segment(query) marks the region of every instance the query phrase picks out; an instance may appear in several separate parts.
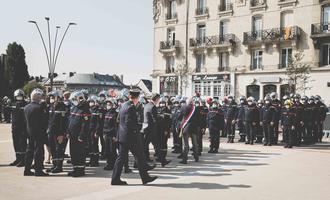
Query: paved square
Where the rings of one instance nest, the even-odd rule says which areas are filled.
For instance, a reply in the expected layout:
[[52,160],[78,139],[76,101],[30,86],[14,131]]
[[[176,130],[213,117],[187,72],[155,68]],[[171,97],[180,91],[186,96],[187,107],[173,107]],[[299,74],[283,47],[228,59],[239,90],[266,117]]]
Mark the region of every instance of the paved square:
[[[329,140],[322,144],[310,147],[287,149],[279,146],[265,147],[258,145],[231,144],[221,143],[221,153],[216,155],[203,153],[200,162],[196,163],[191,160],[188,161],[188,165],[181,165],[173,153],[168,156],[173,162],[165,168],[158,167],[150,174],[160,176],[152,185],[142,186],[136,169],[132,174],[123,174],[123,179],[128,181],[129,186],[110,186],[111,172],[103,171],[104,160],[99,168],[86,168],[87,176],[80,178],[67,177],[65,173],[40,178],[23,176],[23,168],[8,167],[14,156],[9,125],[0,124],[0,196],[0,200],[15,199],[25,200],[34,199],[91,199],[95,200],[106,199],[118,199],[122,200],[131,199],[155,200],[182,199],[241,199],[265,200],[269,199],[312,200],[330,199],[330,144]],[[65,165],[65,172],[71,170],[71,165]],[[207,141],[204,141],[204,152],[207,151]]]

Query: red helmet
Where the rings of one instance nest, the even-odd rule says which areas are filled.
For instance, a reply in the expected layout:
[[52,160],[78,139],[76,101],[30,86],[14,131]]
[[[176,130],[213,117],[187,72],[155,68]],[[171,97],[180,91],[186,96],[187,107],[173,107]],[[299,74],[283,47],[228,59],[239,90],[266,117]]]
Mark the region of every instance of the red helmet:
[[211,105],[213,101],[212,97],[208,97],[206,101],[209,105]]

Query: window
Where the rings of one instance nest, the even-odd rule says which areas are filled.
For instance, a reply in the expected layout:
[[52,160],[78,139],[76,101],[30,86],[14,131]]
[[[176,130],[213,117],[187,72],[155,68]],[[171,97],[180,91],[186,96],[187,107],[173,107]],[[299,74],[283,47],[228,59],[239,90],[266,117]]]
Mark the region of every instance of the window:
[[203,44],[205,43],[206,32],[206,28],[205,24],[201,24],[203,25],[198,25],[197,28],[197,37],[198,43]]
[[276,85],[265,85],[263,86],[264,92],[264,98],[266,95],[270,95],[272,92],[276,92],[276,87],[277,89]]
[[231,9],[231,0],[221,0],[220,5],[220,11],[226,11]]
[[201,94],[201,82],[195,82],[194,85],[194,89],[195,93],[197,93]]
[[175,19],[177,17],[176,8],[177,7],[176,0],[171,0],[169,6],[168,19]]
[[175,61],[174,56],[168,56],[170,57],[166,57],[166,73],[174,73],[174,69]]
[[251,19],[253,20],[252,27],[252,31],[253,31],[256,38],[257,39],[261,39],[262,35],[262,31],[263,25],[262,17],[260,16],[255,16]]
[[250,97],[254,97],[255,100],[259,100],[260,96],[260,86],[256,85],[250,85],[248,86],[247,87],[247,95],[245,96]]
[[211,96],[211,82],[203,82],[203,96]]
[[285,85],[281,85],[280,88],[280,97],[282,100],[283,96],[287,95],[288,96],[289,96],[291,92],[289,84],[283,84]]
[[201,69],[204,68],[205,62],[205,55],[203,54],[197,54],[196,57],[196,72],[201,72]]
[[326,44],[322,46],[321,59],[321,66],[323,66],[330,65],[330,44]]
[[219,81],[214,81],[213,84],[213,96],[216,97],[221,97],[222,95],[222,89],[221,82]]
[[251,70],[260,69],[262,69],[262,56],[263,52],[259,50],[254,51],[252,53],[252,57]]
[[293,12],[291,11],[284,11],[286,12],[282,12],[281,15],[281,27],[283,28],[288,27],[292,27],[294,25],[293,18]]
[[282,48],[281,61],[281,67],[279,68],[287,68],[289,65],[291,61],[292,57],[292,48],[284,48],[283,50]]
[[220,24],[220,36],[222,37],[226,35],[227,33],[228,35],[228,21],[221,21]]
[[175,31],[174,29],[168,29],[167,39],[171,46],[172,44],[174,47],[175,43],[175,34],[176,36]]
[[197,4],[198,9],[199,9],[203,10],[206,6],[206,0],[198,0],[198,6]]
[[220,52],[219,57],[219,71],[228,71],[229,67],[229,52]]
[[224,90],[224,96],[227,96],[231,94],[231,85],[227,83],[226,85],[225,83]]
[[330,23],[330,6],[324,6],[322,12],[322,26],[323,24],[322,28],[324,32],[328,32],[330,29],[329,25]]

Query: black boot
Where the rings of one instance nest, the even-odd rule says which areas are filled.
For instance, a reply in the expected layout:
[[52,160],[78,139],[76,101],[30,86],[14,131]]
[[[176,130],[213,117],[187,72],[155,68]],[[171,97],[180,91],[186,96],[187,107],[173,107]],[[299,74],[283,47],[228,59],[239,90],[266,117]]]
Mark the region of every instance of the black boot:
[[25,154],[21,154],[20,157],[20,162],[15,166],[20,167],[24,167],[25,165]]
[[59,173],[63,172],[63,160],[58,160],[56,166],[51,172],[54,173]]
[[20,163],[21,159],[20,161],[20,156],[17,152],[16,154],[16,158],[13,162],[8,165],[11,166],[15,166]]

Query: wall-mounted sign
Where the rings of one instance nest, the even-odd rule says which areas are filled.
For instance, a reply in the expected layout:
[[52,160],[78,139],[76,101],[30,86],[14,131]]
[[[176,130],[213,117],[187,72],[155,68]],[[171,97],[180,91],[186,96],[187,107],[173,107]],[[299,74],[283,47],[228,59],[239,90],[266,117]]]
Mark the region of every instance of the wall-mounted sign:
[[193,75],[192,77],[193,81],[229,81],[230,79],[230,75],[228,74],[218,74],[214,75]]
[[171,96],[174,96],[178,94],[178,77],[176,76],[164,76],[160,77],[160,92],[161,94],[166,93]]

